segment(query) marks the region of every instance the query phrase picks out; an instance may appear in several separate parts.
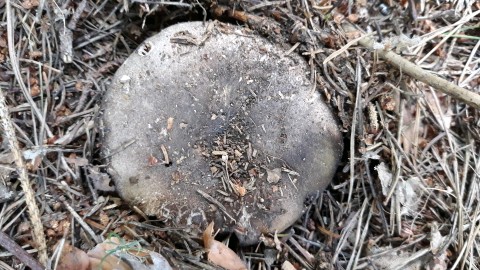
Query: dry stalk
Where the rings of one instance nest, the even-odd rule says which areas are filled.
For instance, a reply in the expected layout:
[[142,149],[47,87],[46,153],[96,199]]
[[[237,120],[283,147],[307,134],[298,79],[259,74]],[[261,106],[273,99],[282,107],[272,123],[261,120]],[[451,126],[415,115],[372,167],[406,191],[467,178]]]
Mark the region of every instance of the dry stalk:
[[22,155],[11,119],[8,110],[2,88],[0,88],[0,118],[4,131],[5,137],[9,144],[15,160],[15,163],[22,189],[25,193],[27,207],[33,229],[33,238],[36,243],[39,254],[39,261],[44,265],[46,265],[48,258],[45,237],[38,207],[35,198],[35,194],[31,186],[25,164]]
[[19,259],[20,261],[33,270],[41,270],[45,268],[37,262],[32,256],[13,240],[6,234],[4,232],[0,231],[0,240],[1,246],[7,250]]
[[[480,95],[462,88],[425,70],[392,51],[381,49],[377,49],[376,52],[379,56],[402,71],[410,76],[431,86],[441,92],[449,95],[477,109],[480,109]],[[359,44],[373,51],[374,40],[368,37],[365,37],[359,40]],[[358,30],[355,27],[349,24],[344,24],[343,27],[346,32],[354,32]]]

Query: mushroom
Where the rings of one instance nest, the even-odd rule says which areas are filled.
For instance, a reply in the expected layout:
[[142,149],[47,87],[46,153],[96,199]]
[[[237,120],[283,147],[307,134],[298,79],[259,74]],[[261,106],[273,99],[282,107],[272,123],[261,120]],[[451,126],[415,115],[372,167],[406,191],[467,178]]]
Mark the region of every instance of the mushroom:
[[281,48],[245,28],[221,23],[188,22],[171,26],[145,41],[119,68],[103,101],[104,155],[109,158],[108,169],[122,198],[151,216],[155,216],[171,224],[187,227],[193,233],[199,233],[212,220],[221,231],[236,233],[242,245],[256,243],[260,234],[283,230],[292,225],[302,214],[304,199],[310,194],[323,190],[331,181],[343,151],[342,137],[334,115],[310,82],[306,62],[300,57]]

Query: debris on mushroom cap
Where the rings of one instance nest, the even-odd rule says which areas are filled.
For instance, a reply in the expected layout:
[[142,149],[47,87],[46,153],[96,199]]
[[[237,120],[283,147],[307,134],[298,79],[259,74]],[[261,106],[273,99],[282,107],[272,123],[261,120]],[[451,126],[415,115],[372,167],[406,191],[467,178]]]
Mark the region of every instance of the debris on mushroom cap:
[[342,139],[335,119],[328,107],[310,84],[307,66],[302,58],[294,54],[286,55],[284,50],[244,28],[220,23],[191,22],[171,26],[148,40],[133,54],[129,57],[118,71],[104,99],[104,121],[105,127],[104,154],[109,157],[109,168],[119,192],[125,200],[141,209],[148,215],[155,215],[166,221],[185,225],[200,234],[212,219],[220,230],[234,231],[244,245],[256,242],[261,233],[285,230],[302,214],[303,202],[308,194],[322,190],[330,183],[343,150]]

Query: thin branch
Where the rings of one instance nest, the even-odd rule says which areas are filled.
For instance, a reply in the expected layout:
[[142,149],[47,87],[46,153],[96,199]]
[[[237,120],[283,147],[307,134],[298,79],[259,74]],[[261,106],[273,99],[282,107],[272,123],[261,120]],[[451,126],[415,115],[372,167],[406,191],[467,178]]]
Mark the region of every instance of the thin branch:
[[29,267],[33,270],[42,270],[45,268],[37,261],[26,251],[12,239],[6,234],[2,231],[0,229],[0,245],[16,257],[24,264]]
[[[410,76],[431,86],[441,92],[449,95],[477,109],[480,109],[480,95],[460,87],[427,71],[392,51],[388,51],[383,49],[377,49],[376,51],[379,56],[402,71]],[[359,42],[359,44],[373,51],[374,40],[368,37],[363,37]],[[358,30],[349,24],[344,24],[343,26],[346,32],[354,32]]]

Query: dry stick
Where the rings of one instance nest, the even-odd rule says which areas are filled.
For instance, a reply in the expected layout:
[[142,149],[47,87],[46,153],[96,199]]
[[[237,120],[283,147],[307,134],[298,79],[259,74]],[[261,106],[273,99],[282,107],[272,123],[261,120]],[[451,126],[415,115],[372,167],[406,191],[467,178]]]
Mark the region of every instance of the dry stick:
[[[394,52],[381,49],[377,49],[376,51],[379,56],[402,71],[410,76],[431,86],[441,92],[449,95],[477,109],[480,109],[480,95],[460,87],[427,71],[415,64],[407,60]],[[359,41],[359,44],[373,51],[374,42],[370,37],[365,37]],[[343,27],[346,32],[354,32],[359,30],[348,24],[344,24]]]
[[26,251],[6,234],[2,231],[0,229],[0,245],[16,257],[24,264],[29,267],[33,270],[42,270],[45,268],[37,261]]
[[85,231],[85,232],[89,234],[90,237],[94,240],[96,244],[99,244],[103,242],[103,239],[95,234],[95,233],[88,225],[83,219],[73,208],[73,207],[68,204],[65,199],[61,198],[60,199],[60,200],[75,219]]
[[44,265],[46,265],[48,259],[46,245],[45,237],[38,207],[35,198],[35,194],[31,186],[26,168],[14,129],[8,110],[3,92],[3,91],[0,87],[0,120],[4,130],[6,140],[7,139],[14,157],[17,171],[22,188],[25,193],[27,207],[33,229],[33,238],[38,246],[37,248],[39,253],[39,261]]

